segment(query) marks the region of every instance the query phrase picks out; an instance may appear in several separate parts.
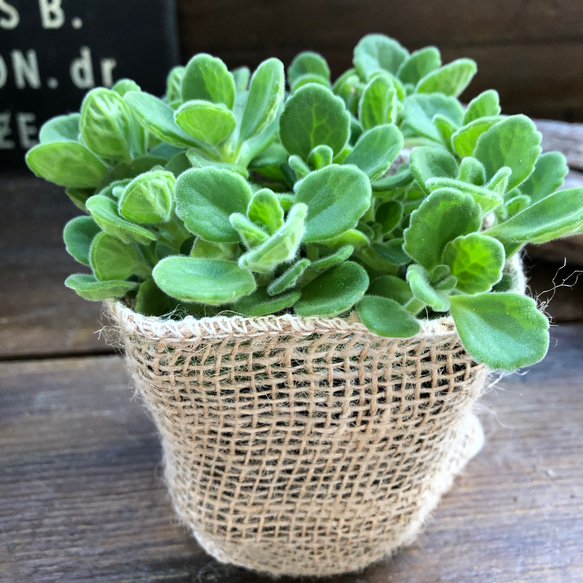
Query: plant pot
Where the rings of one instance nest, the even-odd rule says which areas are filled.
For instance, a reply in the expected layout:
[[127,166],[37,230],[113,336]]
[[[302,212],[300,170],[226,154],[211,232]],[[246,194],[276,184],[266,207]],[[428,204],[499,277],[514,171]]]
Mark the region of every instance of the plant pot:
[[355,319],[300,318],[288,315],[257,318],[221,317],[175,321],[142,316],[117,302],[107,307],[122,339],[133,378],[161,434],[165,465],[165,477],[176,513],[206,551],[216,559],[274,575],[330,575],[361,569],[413,540],[455,476],[482,446],[484,434],[472,410],[485,385],[488,370],[466,354],[450,318],[427,322],[419,335],[408,339],[393,339],[376,336]]

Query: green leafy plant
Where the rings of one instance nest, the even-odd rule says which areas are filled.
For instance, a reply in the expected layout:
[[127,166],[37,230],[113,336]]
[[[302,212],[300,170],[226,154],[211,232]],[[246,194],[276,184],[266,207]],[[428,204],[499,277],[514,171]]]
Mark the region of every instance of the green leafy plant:
[[286,312],[304,316],[335,316],[356,311],[365,325],[379,336],[410,337],[420,331],[420,319],[451,316],[470,355],[491,367],[510,370],[542,360],[548,346],[548,322],[533,300],[515,291],[509,262],[528,243],[540,243],[583,232],[583,188],[560,190],[568,167],[561,153],[541,154],[540,137],[532,121],[523,115],[503,116],[496,91],[485,91],[464,107],[458,99],[476,72],[475,62],[462,58],[443,66],[438,48],[429,47],[410,53],[393,39],[377,34],[364,37],[354,49],[354,65],[332,84],[326,59],[312,51],[299,54],[286,71],[278,59],[265,60],[252,75],[247,67],[230,71],[221,60],[202,53],[169,73],[165,98],[152,96],[127,79],[110,88],[89,91],[79,113],[57,117],[43,125],[39,144],[27,153],[27,163],[34,173],[62,186],[84,215],[69,221],[63,233],[68,252],[93,273],[72,275],[64,283],[87,300],[122,299],[143,315],[202,316],[228,311],[250,317]]

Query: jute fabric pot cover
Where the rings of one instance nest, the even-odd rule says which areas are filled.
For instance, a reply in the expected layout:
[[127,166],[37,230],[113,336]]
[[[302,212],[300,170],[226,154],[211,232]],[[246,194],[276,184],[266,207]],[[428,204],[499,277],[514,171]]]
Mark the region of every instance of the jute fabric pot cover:
[[450,319],[427,323],[420,334],[411,339],[389,339],[372,334],[358,321],[287,316],[254,318],[221,317],[175,321],[141,316],[117,302],[107,305],[122,341],[136,386],[156,422],[163,444],[165,477],[176,512],[205,550],[217,559],[275,575],[327,575],[358,570],[412,541],[456,474],[481,447],[484,435],[471,409],[484,387],[487,371],[466,353]]

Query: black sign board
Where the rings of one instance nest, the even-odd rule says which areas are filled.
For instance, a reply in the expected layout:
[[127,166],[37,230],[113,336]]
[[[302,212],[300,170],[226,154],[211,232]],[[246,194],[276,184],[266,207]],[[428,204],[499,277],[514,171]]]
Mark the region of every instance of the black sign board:
[[24,168],[24,152],[37,142],[38,127],[52,116],[77,111],[86,92],[94,86],[110,86],[120,78],[132,78],[146,91],[159,95],[163,94],[166,75],[170,67],[178,63],[178,50],[174,0],[0,0],[0,170]]

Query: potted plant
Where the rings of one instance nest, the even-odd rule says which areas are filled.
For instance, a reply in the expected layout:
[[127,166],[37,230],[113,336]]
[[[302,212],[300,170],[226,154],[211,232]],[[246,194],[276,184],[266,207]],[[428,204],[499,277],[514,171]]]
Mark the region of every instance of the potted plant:
[[266,59],[252,75],[247,67],[230,71],[221,60],[202,53],[169,73],[165,98],[157,99],[129,80],[89,91],[79,113],[53,118],[42,127],[39,144],[27,153],[27,164],[36,174],[62,186],[83,214],[68,223],[63,233],[68,252],[92,272],[69,276],[65,284],[87,300],[104,301],[124,344],[133,377],[162,434],[166,476],[175,509],[206,550],[219,559],[273,574],[325,575],[363,568],[413,539],[455,475],[481,446],[483,436],[472,409],[493,369],[513,370],[540,361],[548,349],[548,320],[525,294],[519,256],[524,244],[544,242],[583,231],[583,188],[560,190],[568,167],[561,153],[541,153],[539,132],[525,115],[502,116],[496,91],[485,91],[464,107],[458,99],[476,72],[475,62],[463,58],[443,66],[435,46],[410,53],[394,40],[379,34],[365,36],[354,49],[354,65],[332,84],[327,62],[315,52],[300,53],[286,71],[278,59]]

